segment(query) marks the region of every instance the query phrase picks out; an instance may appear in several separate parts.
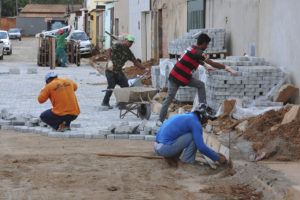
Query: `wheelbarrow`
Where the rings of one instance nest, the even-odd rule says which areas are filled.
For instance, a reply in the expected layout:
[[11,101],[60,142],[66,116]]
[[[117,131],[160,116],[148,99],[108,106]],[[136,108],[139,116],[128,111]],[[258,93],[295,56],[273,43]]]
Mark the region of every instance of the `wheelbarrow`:
[[149,120],[151,115],[151,101],[153,98],[158,92],[158,90],[154,88],[134,87],[129,87],[125,88],[117,88],[113,89],[113,90],[116,100],[119,104],[120,114],[120,118],[122,119],[127,115],[125,114],[131,113],[135,115],[136,117]]

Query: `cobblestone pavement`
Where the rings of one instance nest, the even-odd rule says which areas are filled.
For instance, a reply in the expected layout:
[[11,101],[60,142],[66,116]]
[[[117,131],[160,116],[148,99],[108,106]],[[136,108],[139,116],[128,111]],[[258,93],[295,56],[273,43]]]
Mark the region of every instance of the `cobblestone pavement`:
[[[119,118],[119,111],[117,108],[107,111],[101,111],[100,106],[102,100],[104,96],[104,92],[102,90],[106,89],[106,78],[98,73],[97,71],[86,63],[82,63],[80,67],[74,65],[70,65],[66,68],[56,68],[55,71],[61,78],[69,78],[75,81],[78,85],[78,89],[76,93],[81,112],[78,118],[72,123],[79,125],[79,128],[73,128],[72,131],[67,133],[67,135],[62,134],[58,137],[83,137],[90,138],[98,134],[100,130],[105,130],[113,124],[128,123],[131,125],[140,124],[142,121],[131,114],[122,119]],[[49,100],[43,104],[39,104],[37,100],[39,93],[45,84],[44,75],[50,71],[49,67],[37,67],[36,63],[6,62],[1,62],[0,73],[0,110],[5,108],[10,113],[17,115],[29,114],[39,118],[40,113],[47,109],[51,108],[51,104]],[[41,130],[41,127],[35,128],[28,128],[18,129],[19,130],[30,131]],[[20,70],[20,74],[10,74],[9,71],[16,68]],[[37,70],[37,74],[28,74],[28,70],[35,69]],[[56,133],[50,133],[46,131],[45,135],[57,137]],[[155,120],[159,117],[156,115],[151,115],[151,121]],[[114,95],[112,95],[111,104],[114,105],[115,101]]]

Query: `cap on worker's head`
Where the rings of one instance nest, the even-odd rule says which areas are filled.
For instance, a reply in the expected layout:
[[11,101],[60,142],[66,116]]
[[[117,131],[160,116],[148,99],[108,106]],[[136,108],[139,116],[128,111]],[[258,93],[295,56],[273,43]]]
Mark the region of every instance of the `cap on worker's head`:
[[134,36],[130,35],[128,35],[124,38],[127,40],[131,42],[134,42],[135,40]]
[[50,78],[55,78],[59,76],[54,72],[50,72],[46,74],[45,77],[45,81],[46,81]]
[[64,32],[64,30],[60,29],[58,32],[59,35],[62,35]]
[[214,116],[214,112],[213,109],[208,106],[207,104],[203,103],[200,104],[196,106],[192,109],[192,112],[196,113],[198,117],[202,124],[204,124],[209,120],[214,120],[217,118]]

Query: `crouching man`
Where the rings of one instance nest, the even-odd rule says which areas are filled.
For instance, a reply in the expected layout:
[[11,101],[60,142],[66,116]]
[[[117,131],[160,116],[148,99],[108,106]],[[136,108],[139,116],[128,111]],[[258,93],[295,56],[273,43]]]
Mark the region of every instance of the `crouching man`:
[[75,93],[77,89],[77,84],[71,80],[66,78],[58,78],[57,74],[53,72],[49,72],[45,77],[46,85],[38,97],[38,100],[41,104],[45,102],[50,98],[53,108],[45,111],[40,115],[41,120],[50,126],[58,132],[62,132],[66,129],[71,130],[70,125],[71,121],[75,120],[79,114],[80,110]]
[[[197,108],[193,109],[192,113],[179,114],[170,118],[162,125],[157,134],[155,143],[154,144],[154,149],[157,154],[164,157],[169,164],[173,166],[181,166],[189,163],[191,164],[195,162],[195,158],[197,150],[214,161],[217,161],[222,164],[226,162],[225,156],[220,153],[217,153],[208,147],[206,145],[203,140],[202,131],[202,124],[205,124],[210,117],[207,111],[208,107],[204,104],[200,104]],[[183,151],[184,152],[182,157],[180,161],[180,157]]]

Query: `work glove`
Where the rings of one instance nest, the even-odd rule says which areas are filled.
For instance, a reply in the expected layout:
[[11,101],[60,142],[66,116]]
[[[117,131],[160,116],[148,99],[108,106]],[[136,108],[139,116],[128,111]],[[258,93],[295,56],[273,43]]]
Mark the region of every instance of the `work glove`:
[[108,61],[106,65],[106,69],[110,71],[114,70],[113,69],[113,65],[112,61]]
[[228,72],[229,72],[234,75],[237,75],[238,73],[239,72],[235,70],[228,66],[225,66],[225,70]]
[[215,69],[209,65],[204,62],[203,68],[204,66],[205,70],[209,72],[210,71],[215,71]]

